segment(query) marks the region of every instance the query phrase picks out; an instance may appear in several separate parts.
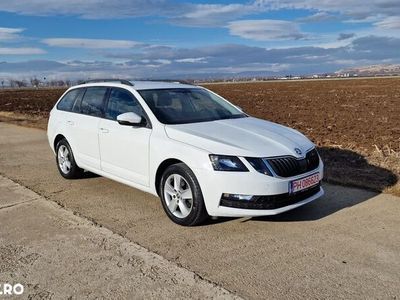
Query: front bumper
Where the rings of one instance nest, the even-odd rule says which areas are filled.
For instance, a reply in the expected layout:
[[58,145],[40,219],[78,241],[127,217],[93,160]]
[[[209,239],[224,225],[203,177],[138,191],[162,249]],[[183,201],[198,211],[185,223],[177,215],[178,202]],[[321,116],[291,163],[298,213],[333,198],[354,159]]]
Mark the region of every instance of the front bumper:
[[[323,164],[321,160],[318,168],[304,174],[288,178],[273,177],[259,173],[250,167],[248,172],[220,172],[212,170],[198,169],[194,171],[200,184],[208,214],[212,216],[237,217],[244,217],[274,215],[279,214],[306,204],[323,196],[324,192],[323,188],[319,185],[303,191],[293,194],[289,194],[289,184],[290,182],[318,172],[321,180],[323,176]],[[250,200],[242,200],[224,199],[223,194],[228,194],[251,195],[257,196]]]

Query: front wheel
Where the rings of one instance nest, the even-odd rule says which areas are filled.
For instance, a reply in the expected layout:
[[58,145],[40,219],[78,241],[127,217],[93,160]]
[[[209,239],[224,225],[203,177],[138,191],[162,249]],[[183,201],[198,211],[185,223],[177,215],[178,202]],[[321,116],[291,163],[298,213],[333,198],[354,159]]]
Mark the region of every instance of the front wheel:
[[177,224],[187,226],[194,226],[203,222],[208,216],[205,206],[200,186],[193,172],[184,163],[178,163],[167,168],[162,177],[160,184],[161,198],[163,207],[169,218]]

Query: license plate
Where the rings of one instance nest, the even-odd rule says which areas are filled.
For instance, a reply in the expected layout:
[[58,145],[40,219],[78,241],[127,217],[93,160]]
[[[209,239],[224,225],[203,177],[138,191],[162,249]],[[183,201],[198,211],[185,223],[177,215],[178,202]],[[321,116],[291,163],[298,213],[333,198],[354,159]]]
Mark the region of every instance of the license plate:
[[309,176],[296,180],[290,182],[289,185],[289,193],[295,193],[306,189],[316,185],[319,183],[320,179],[319,173],[316,173]]

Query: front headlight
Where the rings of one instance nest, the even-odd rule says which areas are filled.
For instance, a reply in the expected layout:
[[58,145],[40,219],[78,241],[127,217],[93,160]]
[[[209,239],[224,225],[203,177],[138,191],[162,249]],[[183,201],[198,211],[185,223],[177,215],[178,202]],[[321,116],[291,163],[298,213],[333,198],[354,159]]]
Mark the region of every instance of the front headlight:
[[231,171],[244,172],[248,172],[248,170],[238,157],[233,156],[217,155],[209,155],[211,163],[215,171]]

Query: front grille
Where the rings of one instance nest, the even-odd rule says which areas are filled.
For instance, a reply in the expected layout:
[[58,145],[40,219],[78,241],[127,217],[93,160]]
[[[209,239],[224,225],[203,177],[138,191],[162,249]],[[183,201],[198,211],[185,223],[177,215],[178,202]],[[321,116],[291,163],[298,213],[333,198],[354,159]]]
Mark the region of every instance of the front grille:
[[277,175],[281,177],[289,177],[296,176],[301,174],[306,173],[315,169],[319,166],[319,157],[316,149],[307,152],[305,159],[296,159],[295,157],[289,156],[278,158],[274,158],[266,159],[269,164],[275,173]]
[[221,206],[236,208],[247,209],[276,209],[280,208],[297,203],[313,196],[320,191],[320,183],[318,185],[302,191],[292,194],[287,193],[275,195],[265,196],[253,196],[251,200],[240,200],[226,199],[222,198],[220,202]]

